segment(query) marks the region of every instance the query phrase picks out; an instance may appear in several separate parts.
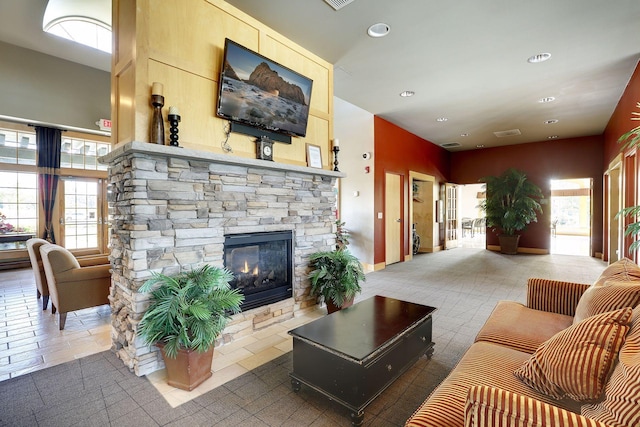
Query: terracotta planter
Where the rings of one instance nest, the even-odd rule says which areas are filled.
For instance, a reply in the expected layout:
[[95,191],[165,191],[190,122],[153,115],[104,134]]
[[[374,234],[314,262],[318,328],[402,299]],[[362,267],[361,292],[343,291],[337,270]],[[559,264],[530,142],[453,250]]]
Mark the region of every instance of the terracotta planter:
[[354,302],[354,298],[349,299],[351,300],[346,300],[342,306],[340,307],[336,306],[331,300],[326,301],[326,305],[328,314],[341,310],[341,309],[350,307],[353,303]]
[[518,246],[520,235],[508,236],[504,235],[500,235],[499,238],[501,253],[506,254],[514,255],[518,253]]
[[161,349],[166,368],[167,378],[168,384],[174,387],[190,391],[194,389],[199,385],[212,376],[211,368],[214,350],[213,345],[208,351],[200,352],[193,350],[180,349],[176,358],[170,358],[165,355],[163,344],[158,343],[157,346]]

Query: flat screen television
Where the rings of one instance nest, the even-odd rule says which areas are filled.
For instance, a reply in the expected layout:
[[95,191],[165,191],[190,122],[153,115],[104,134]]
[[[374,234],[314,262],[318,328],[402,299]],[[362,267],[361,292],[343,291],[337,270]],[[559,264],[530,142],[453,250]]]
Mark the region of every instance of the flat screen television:
[[[217,116],[227,119],[233,123],[237,123],[255,128],[286,135],[304,137],[306,134],[312,85],[312,80],[253,51],[229,39],[226,39],[219,89],[217,109]],[[261,133],[250,133],[261,137]]]

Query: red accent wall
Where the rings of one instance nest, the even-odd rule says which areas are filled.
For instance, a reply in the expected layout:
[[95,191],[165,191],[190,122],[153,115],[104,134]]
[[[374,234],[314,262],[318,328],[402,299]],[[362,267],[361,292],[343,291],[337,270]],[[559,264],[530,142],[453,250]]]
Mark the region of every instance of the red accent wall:
[[385,211],[385,173],[392,173],[401,175],[404,198],[402,206],[403,212],[403,243],[402,260],[404,260],[404,255],[409,254],[409,243],[407,238],[409,231],[408,207],[409,185],[409,170],[434,176],[437,182],[443,182],[447,180],[449,175],[450,153],[446,150],[399,127],[379,117],[374,116],[374,214],[374,264],[385,262],[385,234],[384,219],[377,219],[377,213]]
[[640,63],[638,63],[635,70],[612,115],[606,127],[603,135],[605,144],[604,155],[604,171],[608,168],[609,163],[620,153],[620,145],[616,142],[620,136],[633,128],[640,125],[640,121],[632,121],[630,117],[634,117],[631,112],[640,112],[640,108],[637,107],[637,103],[640,102]]
[[[550,179],[593,178],[592,216],[593,222],[591,234],[593,252],[602,252],[602,203],[603,191],[602,187],[603,163],[603,139],[599,136],[587,137],[548,141],[475,150],[455,152],[451,156],[451,181],[460,184],[478,183],[480,178],[491,175],[498,175],[508,168],[512,167],[524,171],[533,182],[541,188],[546,199],[550,197]],[[543,203],[543,213],[538,218],[538,222],[532,224],[522,233],[519,246],[527,248],[550,249],[550,205]],[[488,233],[487,238],[488,245],[498,245],[498,238],[492,233]]]

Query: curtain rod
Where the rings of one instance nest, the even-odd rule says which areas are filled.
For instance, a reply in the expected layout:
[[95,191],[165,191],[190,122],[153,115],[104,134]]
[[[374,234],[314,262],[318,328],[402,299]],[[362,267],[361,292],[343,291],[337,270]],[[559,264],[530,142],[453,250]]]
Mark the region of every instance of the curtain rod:
[[42,124],[38,124],[28,123],[28,126],[31,127],[46,127],[48,128],[60,130],[62,132],[66,132],[69,130],[61,128],[52,125],[48,125],[46,126]]
[[31,120],[24,119],[10,116],[0,115],[0,120],[23,124],[33,127],[39,126],[50,127],[58,129],[62,131],[72,131],[103,136],[110,137],[112,133],[103,131],[82,128],[78,127],[68,126],[50,123]]

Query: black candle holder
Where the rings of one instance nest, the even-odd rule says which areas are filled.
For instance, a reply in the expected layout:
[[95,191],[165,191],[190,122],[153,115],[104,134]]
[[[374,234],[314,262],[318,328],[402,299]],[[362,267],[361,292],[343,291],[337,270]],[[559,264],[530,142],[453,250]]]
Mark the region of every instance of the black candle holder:
[[159,144],[164,145],[164,121],[162,115],[162,108],[164,105],[164,96],[155,94],[151,94],[151,101],[154,108],[153,112],[150,136],[150,142]]
[[169,114],[168,119],[170,126],[170,146],[179,147],[178,138],[179,140],[178,132],[179,132],[178,128],[178,124],[181,119],[180,115],[174,114]]
[[338,159],[338,152],[340,151],[338,146],[333,146],[334,158],[334,171],[338,171],[339,173],[338,164],[339,164]]

